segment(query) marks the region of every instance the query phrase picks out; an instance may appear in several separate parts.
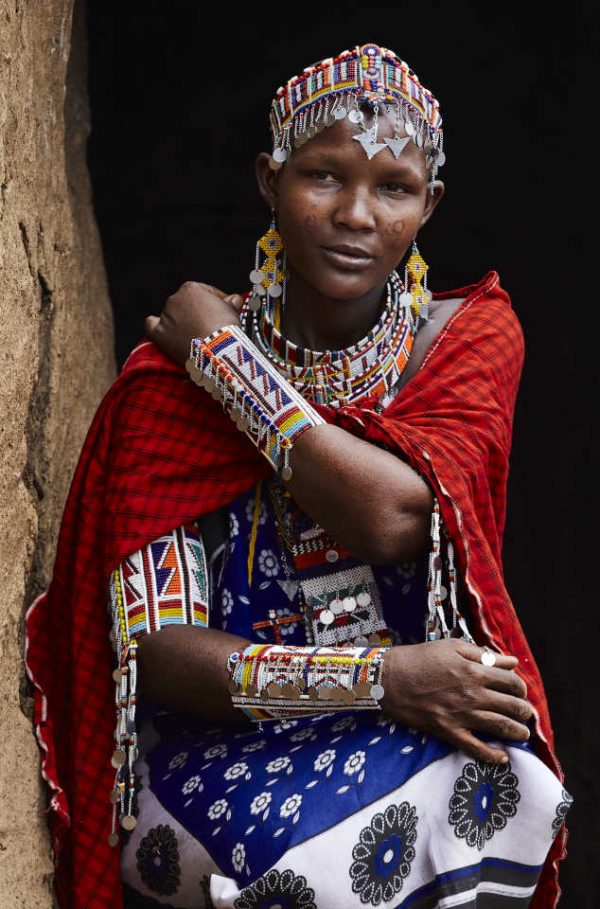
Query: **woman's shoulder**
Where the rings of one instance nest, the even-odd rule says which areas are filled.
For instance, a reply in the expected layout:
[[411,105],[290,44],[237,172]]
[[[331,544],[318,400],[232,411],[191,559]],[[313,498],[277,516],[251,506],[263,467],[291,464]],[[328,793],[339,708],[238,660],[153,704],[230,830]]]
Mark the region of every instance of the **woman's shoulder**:
[[422,326],[415,338],[410,359],[400,381],[400,387],[406,384],[424,363],[425,358],[429,358],[445,336],[465,335],[471,345],[485,334],[513,334],[516,346],[523,347],[523,336],[520,323],[512,307],[510,295],[501,285],[499,273],[494,269],[489,269],[479,281],[449,290],[433,292],[429,307],[428,321]]

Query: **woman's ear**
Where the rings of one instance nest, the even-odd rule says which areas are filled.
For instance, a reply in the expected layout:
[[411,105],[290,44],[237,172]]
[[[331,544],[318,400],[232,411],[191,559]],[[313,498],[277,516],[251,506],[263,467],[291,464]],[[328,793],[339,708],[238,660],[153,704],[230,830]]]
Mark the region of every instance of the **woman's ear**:
[[443,197],[445,190],[445,186],[442,180],[436,180],[432,183],[428,183],[426,192],[427,194],[426,202],[424,211],[420,226],[421,227],[428,221],[436,207]]
[[271,154],[264,152],[260,152],[255,161],[255,173],[260,194],[270,209],[277,209],[279,170],[273,170],[270,166]]

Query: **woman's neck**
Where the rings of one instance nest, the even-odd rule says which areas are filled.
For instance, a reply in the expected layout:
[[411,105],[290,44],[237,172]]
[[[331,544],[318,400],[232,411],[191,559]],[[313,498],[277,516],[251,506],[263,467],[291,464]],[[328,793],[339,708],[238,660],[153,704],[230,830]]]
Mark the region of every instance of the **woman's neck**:
[[324,296],[303,281],[296,271],[286,287],[286,301],[282,312],[280,329],[283,336],[295,345],[317,351],[332,350],[340,350],[352,346],[362,339],[377,322],[382,312],[385,303],[386,285],[374,288],[367,295],[351,300],[337,300]]

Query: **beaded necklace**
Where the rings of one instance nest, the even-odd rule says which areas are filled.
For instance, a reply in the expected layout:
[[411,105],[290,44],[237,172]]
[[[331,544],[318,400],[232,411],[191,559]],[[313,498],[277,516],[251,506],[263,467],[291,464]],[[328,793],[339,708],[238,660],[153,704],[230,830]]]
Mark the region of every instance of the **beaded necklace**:
[[344,349],[316,351],[296,345],[282,335],[278,326],[280,320],[279,299],[269,299],[258,312],[253,312],[246,303],[240,315],[242,327],[261,351],[307,400],[336,407],[355,402],[366,396],[372,396],[379,400],[387,398],[399,380],[409,360],[416,333],[425,320],[400,303],[400,296],[404,290],[404,283],[394,269],[386,282],[386,302],[378,321],[362,340]]
[[[281,312],[278,299],[267,299],[258,312],[244,305],[240,316],[242,327],[256,345],[302,396],[314,402],[339,407],[369,395],[375,397],[380,407],[389,402],[410,356],[416,333],[425,320],[399,301],[405,285],[394,270],[387,280],[385,304],[379,319],[363,339],[349,347],[339,350],[316,351],[296,345],[283,336],[279,328]],[[301,593],[301,611],[308,641],[335,646],[350,643],[361,646],[392,643],[384,618],[379,593],[371,566],[356,559],[300,510],[276,477],[271,477],[266,487],[272,504],[286,577],[299,582]],[[293,561],[295,573],[287,563],[288,556]]]

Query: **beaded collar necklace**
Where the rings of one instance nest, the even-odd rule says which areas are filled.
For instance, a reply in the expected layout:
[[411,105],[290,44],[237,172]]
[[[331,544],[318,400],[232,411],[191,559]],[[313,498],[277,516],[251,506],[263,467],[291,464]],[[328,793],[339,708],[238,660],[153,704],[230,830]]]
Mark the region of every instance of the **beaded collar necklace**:
[[279,301],[268,299],[258,312],[252,312],[245,303],[240,315],[242,328],[261,351],[302,395],[312,402],[338,407],[371,395],[379,400],[391,394],[409,360],[416,333],[425,320],[415,315],[411,307],[401,305],[400,296],[404,290],[403,282],[394,269],[387,280],[385,306],[377,322],[364,338],[355,344],[340,350],[316,351],[296,345],[282,335],[278,327],[280,313],[278,309]]

